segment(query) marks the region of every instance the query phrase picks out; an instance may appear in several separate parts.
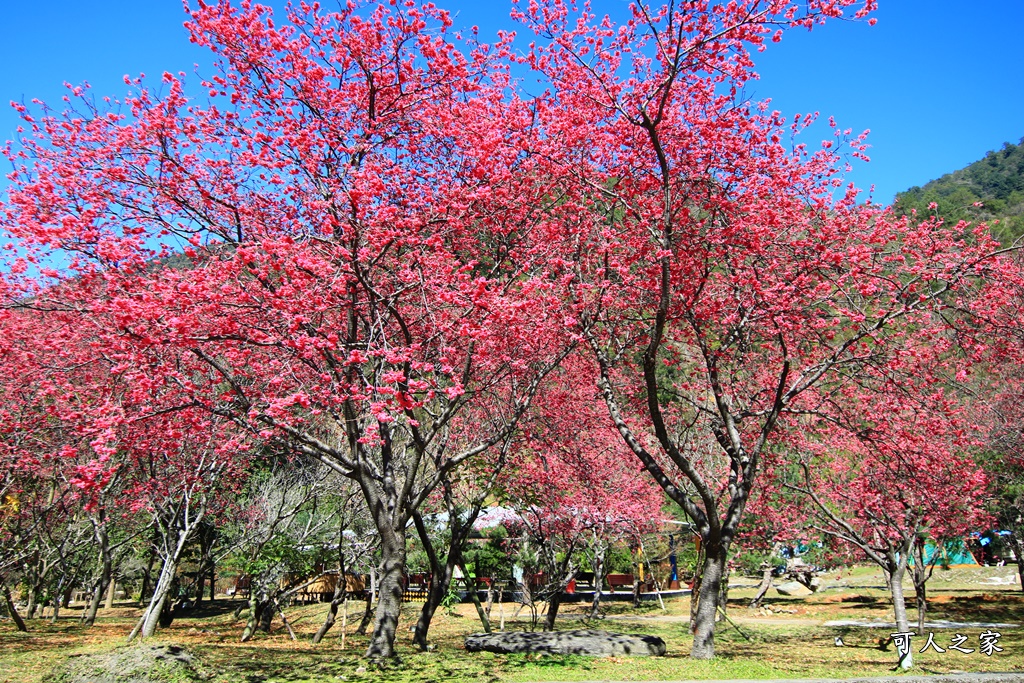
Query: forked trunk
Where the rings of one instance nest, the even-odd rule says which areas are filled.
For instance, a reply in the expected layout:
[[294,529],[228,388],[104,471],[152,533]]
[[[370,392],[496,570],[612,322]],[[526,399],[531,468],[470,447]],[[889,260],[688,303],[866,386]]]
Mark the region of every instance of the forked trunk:
[[722,582],[724,574],[725,554],[722,549],[705,543],[706,555],[701,574],[694,621],[693,645],[691,651],[691,657],[695,659],[710,659],[714,657],[714,633]]

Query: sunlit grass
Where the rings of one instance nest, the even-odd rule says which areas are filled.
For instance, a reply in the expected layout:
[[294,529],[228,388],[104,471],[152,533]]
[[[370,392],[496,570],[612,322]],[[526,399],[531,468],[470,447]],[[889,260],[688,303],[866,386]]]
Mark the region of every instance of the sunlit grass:
[[[591,628],[658,635],[669,645],[667,657],[651,658],[470,654],[461,647],[465,635],[482,630],[472,605],[461,605],[457,615],[438,614],[430,636],[436,650],[422,654],[411,647],[409,627],[414,623],[418,605],[408,605],[399,627],[399,662],[381,668],[369,667],[362,657],[367,638],[351,634],[360,613],[355,605],[350,613],[345,649],[341,650],[340,623],[318,647],[309,642],[326,612],[326,605],[294,606],[287,611],[300,640],[292,642],[278,621],[270,635],[261,634],[248,644],[238,643],[243,624],[233,617],[233,604],[221,600],[217,608],[197,617],[177,619],[171,628],[159,632],[159,641],[183,645],[198,655],[213,681],[254,683],[320,681],[382,681],[386,683],[460,683],[464,681],[547,681],[845,677],[889,675],[897,657],[886,641],[890,629],[821,626],[826,621],[843,619],[892,620],[886,592],[875,587],[882,579],[870,567],[828,576],[823,590],[805,599],[780,597],[771,591],[766,610],[754,612],[744,606],[753,594],[753,586],[731,589],[729,612],[736,626],[721,622],[716,635],[717,658],[698,662],[687,657],[691,642],[687,627],[689,601],[685,598],[667,602],[664,612],[654,601],[634,610],[628,602],[606,603],[601,620],[584,618],[589,605],[563,605],[558,628]],[[68,610],[56,626],[42,620],[29,621],[30,634],[16,633],[9,621],[0,622],[0,683],[38,683],[68,656],[107,652],[121,646],[139,610],[126,605],[100,617],[95,628],[80,627],[74,609]],[[1004,621],[1024,623],[1024,599],[1014,584],[988,586],[996,568],[937,571],[932,583],[929,618],[963,621]],[[917,673],[945,673],[953,671],[1024,671],[1024,630],[1004,629],[999,644],[1005,650],[988,658],[979,652],[968,655],[952,651],[918,654],[927,637],[914,637]],[[514,605],[504,605],[507,631],[530,627],[525,611],[513,620]],[[981,629],[960,629],[975,649]],[[950,631],[936,631],[936,642],[949,646]],[[496,605],[491,615],[497,625],[500,610]],[[846,646],[836,648],[835,637],[840,636]]]

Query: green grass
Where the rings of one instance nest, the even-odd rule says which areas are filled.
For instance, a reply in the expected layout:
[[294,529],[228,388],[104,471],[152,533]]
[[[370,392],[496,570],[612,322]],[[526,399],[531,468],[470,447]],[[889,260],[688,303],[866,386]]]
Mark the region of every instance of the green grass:
[[[271,635],[259,634],[251,643],[238,643],[243,623],[234,620],[228,601],[196,618],[183,618],[159,633],[159,641],[185,646],[199,657],[204,670],[214,673],[209,680],[230,683],[299,683],[305,681],[381,681],[385,683],[428,683],[618,680],[850,677],[890,674],[896,658],[892,648],[882,650],[889,629],[823,627],[822,622],[838,619],[888,620],[892,612],[884,591],[874,588],[881,579],[867,567],[828,579],[822,591],[805,599],[774,596],[765,602],[771,611],[753,612],[744,607],[754,589],[746,586],[730,590],[730,614],[743,633],[726,623],[718,625],[715,660],[698,662],[687,657],[691,642],[687,628],[688,598],[669,602],[665,613],[652,602],[635,611],[628,603],[608,603],[603,620],[582,620],[584,606],[565,605],[560,613],[558,628],[598,628],[612,631],[658,635],[667,641],[668,656],[652,658],[470,654],[461,647],[464,636],[481,629],[472,606],[463,604],[455,616],[438,614],[430,636],[436,650],[422,654],[411,647],[409,627],[415,620],[417,605],[409,605],[399,625],[398,662],[378,669],[362,660],[367,638],[351,635],[353,615],[343,651],[338,625],[318,647],[309,642],[325,613],[326,605],[295,606],[287,611],[300,639],[293,643],[277,622]],[[72,609],[56,626],[40,620],[30,621],[31,634],[17,634],[9,622],[0,622],[0,683],[38,683],[68,656],[110,651],[122,645],[138,611],[127,605],[102,616],[93,630],[79,627]],[[932,583],[929,618],[968,621],[996,620],[1024,623],[1024,599],[1013,584],[990,587],[985,581],[996,569],[958,570]],[[945,673],[953,671],[1024,671],[1024,629],[1004,629],[999,644],[1005,651],[994,655],[918,652],[926,638],[914,638],[916,673]],[[506,608],[506,629],[528,629],[526,620],[512,621]],[[975,649],[982,629],[963,629]],[[938,644],[948,646],[950,631],[936,630]],[[835,636],[842,636],[846,647],[835,647]]]

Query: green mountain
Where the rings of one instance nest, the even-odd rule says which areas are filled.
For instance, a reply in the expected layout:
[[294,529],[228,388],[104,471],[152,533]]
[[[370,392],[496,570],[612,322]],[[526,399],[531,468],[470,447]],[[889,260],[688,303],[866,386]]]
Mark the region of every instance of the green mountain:
[[[1005,142],[1001,150],[988,152],[984,158],[961,169],[945,175],[920,187],[913,187],[897,195],[894,206],[898,214],[908,214],[915,208],[920,216],[936,214],[947,220],[956,221],[987,222],[995,236],[1005,245],[1024,235],[1024,138],[1016,145]],[[933,202],[938,206],[933,210],[928,207]]]

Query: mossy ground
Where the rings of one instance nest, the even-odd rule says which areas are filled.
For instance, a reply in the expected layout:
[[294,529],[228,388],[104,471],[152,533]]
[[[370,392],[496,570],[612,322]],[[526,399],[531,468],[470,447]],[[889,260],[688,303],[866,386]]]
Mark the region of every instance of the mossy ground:
[[[717,657],[711,661],[689,660],[690,637],[687,630],[688,598],[668,601],[663,612],[655,601],[635,609],[627,603],[606,603],[602,620],[584,620],[584,606],[564,605],[559,615],[560,628],[591,628],[658,635],[668,642],[668,657],[594,659],[576,656],[468,654],[461,646],[464,635],[481,630],[472,605],[461,605],[455,615],[439,613],[430,634],[435,650],[423,654],[411,648],[409,628],[414,622],[418,605],[408,604],[399,628],[399,662],[382,668],[371,667],[361,658],[367,639],[351,634],[358,610],[353,604],[344,651],[339,624],[318,647],[309,642],[325,614],[326,605],[294,606],[286,611],[300,639],[292,642],[278,620],[270,635],[261,634],[245,645],[239,642],[243,623],[232,616],[238,603],[223,599],[159,632],[156,642],[180,644],[195,654],[212,681],[252,683],[319,681],[376,681],[399,683],[490,681],[662,680],[666,679],[848,677],[890,674],[896,658],[891,646],[882,650],[890,629],[822,626],[825,621],[847,619],[886,621],[892,618],[881,575],[868,567],[826,576],[821,591],[806,598],[784,598],[771,591],[765,612],[747,610],[755,581],[740,581],[731,589],[729,612],[737,627],[720,623],[716,637]],[[138,612],[137,608],[126,605],[104,613],[92,629],[80,627],[73,609],[65,611],[56,626],[42,620],[29,621],[30,633],[17,633],[10,621],[0,622],[0,683],[39,683],[68,656],[107,652],[122,646]],[[1010,568],[959,568],[946,572],[938,568],[931,583],[929,619],[1024,623],[1024,600]],[[972,655],[953,651],[918,653],[928,636],[913,638],[917,673],[945,673],[955,671],[1024,671],[1024,629],[1001,629],[1000,651],[988,657],[977,651],[980,634],[987,629],[969,628],[955,631],[967,636]],[[506,629],[528,629],[525,612],[513,620],[514,605],[505,605]],[[946,648],[954,631],[934,629],[936,643]],[[491,615],[496,625],[500,618],[497,605]],[[836,635],[843,639],[845,647],[835,647]]]

